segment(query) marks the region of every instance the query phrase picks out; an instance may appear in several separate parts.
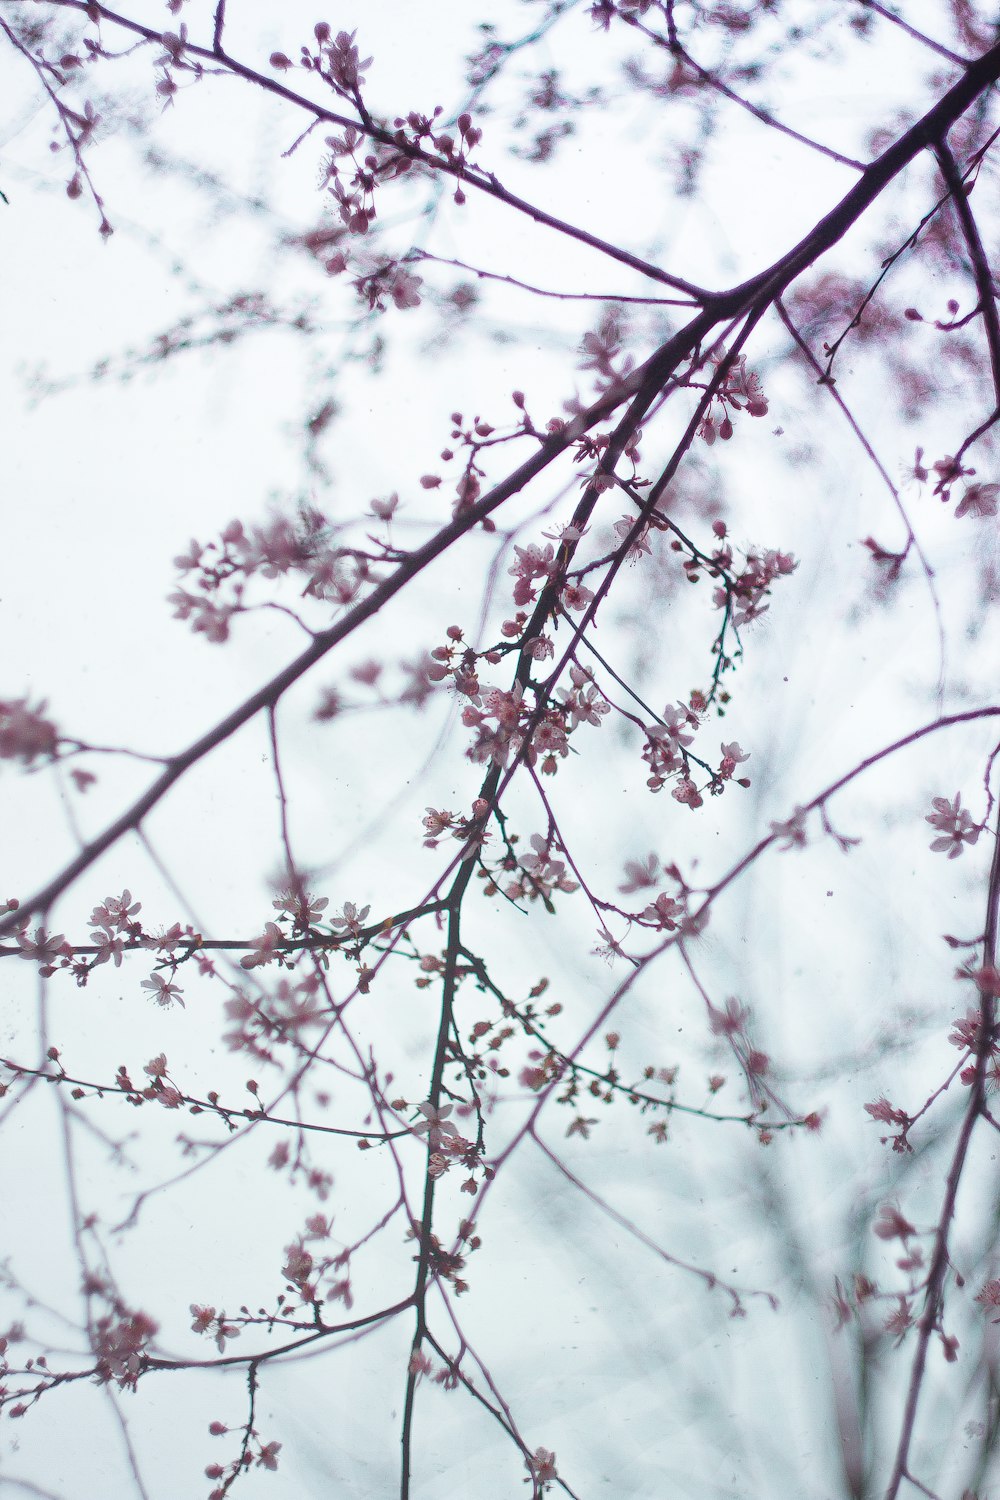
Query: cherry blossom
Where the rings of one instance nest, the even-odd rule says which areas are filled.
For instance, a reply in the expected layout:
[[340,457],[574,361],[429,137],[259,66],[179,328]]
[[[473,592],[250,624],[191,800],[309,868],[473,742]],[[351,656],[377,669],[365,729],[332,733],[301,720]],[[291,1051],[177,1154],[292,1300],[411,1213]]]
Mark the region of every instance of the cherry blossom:
[[123,1389],[135,1389],[143,1367],[148,1343],[158,1330],[157,1322],[142,1312],[133,1312],[118,1304],[113,1312],[96,1320],[93,1331],[93,1344],[100,1378],[106,1382],[113,1380]]
[[528,547],[514,546],[516,561],[509,571],[517,580],[513,593],[515,605],[523,606],[534,602],[537,593],[532,584],[541,579],[548,579],[555,569],[555,554],[553,546],[549,542],[543,548],[531,543]]
[[417,1111],[422,1117],[412,1128],[413,1134],[426,1137],[431,1152],[441,1151],[443,1142],[458,1138],[459,1133],[454,1125],[447,1117],[453,1113],[453,1105],[447,1105],[436,1107],[427,1102],[417,1106]]
[[873,1227],[874,1232],[877,1237],[886,1240],[897,1238],[905,1240],[916,1232],[915,1227],[901,1213],[898,1209],[889,1204],[884,1204],[879,1210],[878,1216]]
[[625,879],[618,887],[622,893],[627,894],[654,886],[657,882],[660,865],[657,855],[651,852],[644,860],[626,860],[624,865]]
[[175,1003],[183,1007],[185,1002],[180,998],[184,991],[161,971],[155,971],[145,980],[141,981],[141,987],[150,991],[150,996],[160,1007],[168,1007]]
[[[991,1278],[984,1285],[974,1300],[982,1305],[985,1310],[1000,1310],[1000,1278]],[[995,1323],[1000,1321],[1000,1316],[990,1320]]]
[[732,777],[738,765],[747,761],[750,757],[749,753],[743,751],[737,742],[721,744],[722,759],[718,774],[721,779],[726,780]]
[[44,976],[54,972],[54,960],[70,955],[72,950],[63,934],[49,936],[43,927],[35,930],[34,938],[29,936],[27,926],[17,932],[16,939],[22,957],[38,961],[42,966],[40,971]]
[[645,908],[641,914],[642,920],[651,924],[662,930],[675,931],[685,914],[686,909],[683,903],[679,902],[665,892],[656,897],[654,901]]
[[344,902],[341,915],[330,918],[330,925],[335,929],[356,938],[360,936],[362,927],[370,912],[371,906],[367,905],[359,909],[352,901]]
[[953,859],[962,854],[964,845],[973,845],[977,842],[982,828],[974,823],[969,813],[961,807],[961,795],[957,793],[952,802],[943,797],[932,798],[933,812],[924,819],[942,834],[930,844],[931,851],[946,852],[949,859]]
[[956,520],[968,515],[978,518],[996,517],[1000,500],[1000,483],[974,483],[968,485],[954,512]]
[[55,725],[44,717],[45,701],[41,702],[36,709],[29,708],[27,698],[13,700],[0,700],[0,758],[20,760],[29,765],[39,756],[55,756],[58,740],[58,732]]
[[308,930],[319,922],[325,909],[329,904],[328,898],[317,898],[304,890],[284,890],[274,898],[272,904],[278,911],[286,913],[293,918],[296,930]]
[[795,848],[805,847],[807,841],[804,824],[807,813],[806,809],[797,806],[792,816],[783,822],[772,822],[770,826],[772,835],[778,842],[778,848],[785,851]]
[[709,1005],[709,1022],[712,1033],[716,1035],[733,1036],[739,1035],[744,1031],[749,1019],[749,1010],[734,997],[730,997],[726,1002],[723,1011]]
[[526,1460],[527,1466],[536,1484],[540,1485],[544,1489],[548,1489],[557,1478],[556,1457],[555,1453],[540,1446],[530,1458]]
[[532,853],[522,855],[520,861],[520,874],[506,885],[506,893],[513,899],[527,896],[530,902],[540,898],[547,902],[556,890],[569,894],[578,890],[578,885],[568,875],[565,863],[552,857],[549,842],[539,834],[531,835]]
[[220,1353],[225,1353],[226,1341],[240,1337],[240,1328],[227,1321],[225,1311],[217,1313],[216,1308],[192,1304],[190,1310],[193,1316],[192,1330],[197,1333],[209,1333],[213,1338]]
[[[821,1236],[838,1324],[855,1324],[834,1355],[845,1389],[883,1330],[915,1346],[895,1453],[873,1425],[870,1452],[893,1463],[890,1500],[948,1443],[935,1407],[983,1388],[985,1435],[990,1381],[925,1382],[928,1344],[939,1339],[945,1365],[960,1348],[945,1323],[971,1304],[965,1267],[980,1266],[979,1322],[1000,1313],[1000,1282],[966,1185],[988,1150],[999,1086],[996,871],[975,860],[952,891],[952,868],[929,862],[939,893],[927,911],[979,897],[933,970],[935,931],[892,931],[891,903],[881,903],[879,939],[892,954],[916,951],[931,978],[919,1024],[881,1033],[886,964],[871,966],[874,1010],[860,998],[858,1034],[841,1035],[831,989],[804,972],[803,993],[820,993],[822,1069],[779,1054],[789,965],[739,964],[739,925],[696,944],[710,917],[773,909],[779,892],[745,889],[781,875],[767,851],[804,848],[808,815],[845,851],[828,804],[875,766],[931,735],[981,779],[983,823],[975,823],[958,796],[933,798],[931,849],[954,859],[987,832],[998,794],[987,605],[998,595],[989,527],[943,554],[941,537],[909,513],[914,481],[984,522],[1000,514],[1000,484],[979,481],[994,436],[998,377],[988,255],[998,240],[989,195],[990,91],[1000,77],[993,36],[963,0],[925,38],[892,7],[856,5],[848,27],[811,17],[806,31],[777,4],[591,0],[570,75],[551,65],[578,24],[571,4],[539,6],[538,26],[500,30],[488,21],[454,77],[446,64],[448,27],[433,31],[434,69],[408,70],[446,101],[468,98],[497,123],[482,162],[471,114],[371,95],[357,35],[320,23],[238,57],[244,38],[226,1],[204,7],[200,33],[68,0],[11,7],[0,26],[54,129],[71,201],[97,205],[101,233],[111,232],[85,153],[106,110],[106,129],[150,142],[145,125],[183,107],[193,83],[266,95],[294,159],[287,214],[253,202],[275,262],[272,286],[182,287],[180,311],[160,332],[97,367],[95,381],[268,332],[322,355],[253,405],[254,420],[280,419],[288,463],[249,473],[223,451],[197,468],[209,510],[238,493],[243,514],[202,540],[180,515],[168,610],[220,649],[243,632],[219,694],[164,698],[168,731],[123,746],[111,728],[94,745],[63,736],[34,697],[0,699],[0,757],[51,781],[66,805],[72,844],[65,865],[0,903],[6,954],[30,959],[52,986],[15,973],[36,1004],[26,1028],[15,1005],[0,1073],[4,1118],[55,1099],[81,1286],[78,1338],[45,1346],[46,1304],[3,1268],[30,1330],[0,1332],[0,1409],[19,1419],[52,1389],[68,1401],[89,1379],[129,1389],[166,1367],[227,1365],[241,1407],[206,1425],[233,1450],[204,1470],[224,1500],[254,1468],[276,1470],[282,1446],[258,1431],[272,1360],[308,1381],[314,1353],[350,1361],[376,1345],[398,1355],[403,1492],[417,1477],[416,1386],[425,1377],[503,1419],[492,1430],[524,1459],[533,1498],[563,1481],[554,1452],[530,1451],[543,1416],[490,1366],[484,1342],[490,1311],[514,1351],[524,1318],[484,1277],[467,1327],[453,1295],[468,1289],[479,1243],[472,1208],[496,1239],[483,1272],[511,1251],[503,1242],[521,1171],[544,1152],[554,1190],[610,1213],[616,1255],[653,1248],[678,1286],[697,1285],[742,1317],[751,1296],[776,1294],[728,1281],[729,1249],[666,1223],[664,1246],[629,1179],[604,1197],[600,1174],[661,1143],[688,1155],[688,1131],[728,1132],[776,1155],[797,1139],[803,1173],[823,1171],[822,1111],[807,1091],[834,1088],[859,1055],[886,1068],[886,1090],[863,1107],[898,1153],[924,1150],[920,1230],[889,1203],[872,1212],[899,1175],[865,1131],[872,1160],[852,1236]],[[835,599],[805,675],[768,654],[800,646],[798,563],[787,542],[810,546],[810,579],[874,575],[879,610],[896,606],[909,569],[940,640],[938,699],[921,728],[879,740],[873,724],[894,721],[893,699],[873,718],[858,709],[842,765],[819,770],[832,743],[819,720],[799,745],[825,752],[792,783],[804,801],[766,834],[745,798],[746,827],[726,818],[751,755],[713,734],[763,722],[804,678],[810,695],[840,684],[824,670],[822,639],[845,615]],[[701,203],[710,146],[731,117],[783,132],[790,163],[819,153],[847,171],[769,251],[751,215],[705,244],[687,283],[661,254],[643,261],[642,181],[615,183],[614,208],[595,220],[549,192],[535,166],[575,134],[582,158],[608,131],[578,132],[578,111],[645,97],[671,116],[671,177],[647,201]],[[268,777],[274,815],[261,848],[280,849],[281,873],[261,912],[221,900],[204,935],[170,906],[188,898],[166,871],[158,882],[164,926],[148,931],[130,889],[94,904],[89,874],[140,840],[157,869],[159,820],[175,812],[194,859],[229,849],[218,799],[202,827],[172,788],[202,761]],[[268,1286],[258,1290],[250,1259],[225,1282],[233,1318],[190,1303],[193,1332],[212,1341],[192,1360],[183,1316],[153,1358],[154,1321],[119,1296],[119,1261],[131,1277],[144,1264],[128,1234],[154,1236],[168,1218],[169,1194],[216,1191],[216,1212],[262,1218]],[[898,551],[854,536],[851,506],[822,508],[823,530],[797,500],[823,482],[809,451],[827,408],[871,486],[888,478],[867,437],[867,391],[952,450],[930,465],[919,450],[898,494]],[[887,111],[873,94],[871,120],[837,141],[836,123],[784,122],[784,106],[809,91],[800,68],[833,55],[846,69],[868,33],[900,40],[902,24],[913,97]],[[75,1137],[89,1131],[113,1156],[148,1145],[162,1207],[139,1215],[153,1183],[136,1178],[132,1215],[112,1232]],[[311,733],[334,739],[337,769],[361,773],[350,815],[372,834],[342,838],[312,764],[290,742],[300,691],[312,694]],[[785,915],[821,980],[848,902],[804,905],[823,893],[802,880]],[[565,251],[566,278],[498,260],[522,217]],[[648,840],[673,851],[626,860],[622,821],[636,779],[670,795],[647,807]],[[760,420],[779,401],[796,467],[785,536],[766,546],[752,530],[764,514],[780,520],[782,428]],[[108,1033],[121,1052],[104,1064],[87,1020],[104,993],[145,1041]],[[138,769],[143,780],[125,806],[81,793],[95,765]],[[137,676],[129,655],[91,654],[86,718],[102,664],[126,697]],[[333,911],[297,858],[370,894]],[[906,783],[873,801],[873,838],[895,836]],[[886,1244],[884,1288],[852,1269],[868,1231]],[[534,351],[577,345],[587,396]],[[769,1004],[768,1049],[757,1045],[749,1003],[727,993],[722,974]],[[700,1163],[692,1202],[719,1197],[717,1162]],[[94,1006],[70,1007],[63,975],[95,984]],[[924,1086],[890,1069],[918,1043]],[[965,622],[957,614],[959,561],[973,566]],[[265,1183],[220,1177],[232,1162],[256,1162]],[[942,296],[926,267],[944,269],[968,312]],[[219,198],[213,170],[187,174],[186,187]],[[833,898],[840,876],[826,875],[824,844],[808,864]],[[502,355],[498,385],[472,346]],[[775,200],[795,195],[783,152]],[[608,983],[590,960],[624,958]],[[596,1126],[622,1105],[606,1148]],[[129,605],[121,631],[131,652],[137,628]],[[181,721],[208,701],[208,720],[190,729]],[[907,1388],[868,1359],[871,1380]],[[871,1412],[896,1414],[873,1383]],[[37,926],[58,915],[73,941]],[[410,792],[390,787],[390,752]],[[746,137],[749,166],[770,158]],[[172,1146],[186,1164],[161,1172]]]
[[287,942],[286,935],[276,923],[268,922],[262,935],[255,942],[252,952],[240,960],[242,967],[248,969],[270,964]]

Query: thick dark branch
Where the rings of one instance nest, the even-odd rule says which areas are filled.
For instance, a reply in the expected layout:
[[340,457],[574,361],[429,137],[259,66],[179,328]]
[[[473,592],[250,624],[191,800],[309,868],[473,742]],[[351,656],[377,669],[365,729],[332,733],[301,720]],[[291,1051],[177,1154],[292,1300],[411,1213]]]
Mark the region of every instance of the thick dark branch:
[[955,207],[969,254],[979,299],[979,307],[983,317],[994,383],[995,409],[1000,408],[1000,320],[997,313],[995,284],[976,221],[969,202],[971,187],[964,182],[953,156],[943,139],[935,153],[944,179]]
[[770,300],[781,293],[798,275],[838,242],[901,171],[925,149],[934,149],[982,93],[995,84],[1000,76],[1000,46],[999,42],[970,65],[958,82],[919,120],[866,169],[861,179],[827,215],[787,254],[766,271],[721,296],[713,305],[721,305],[733,316],[741,308],[740,296],[751,291],[761,294],[770,292]]

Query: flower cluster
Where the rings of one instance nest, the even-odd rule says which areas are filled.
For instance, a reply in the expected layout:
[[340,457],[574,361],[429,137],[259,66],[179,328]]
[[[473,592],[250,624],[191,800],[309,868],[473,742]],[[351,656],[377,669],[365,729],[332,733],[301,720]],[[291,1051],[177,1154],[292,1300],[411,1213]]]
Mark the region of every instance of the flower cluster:
[[442,837],[446,834],[470,847],[474,839],[476,847],[481,847],[490,836],[483,825],[489,811],[489,805],[484,799],[476,798],[473,804],[471,817],[466,818],[455,814],[446,809],[437,809],[427,806],[423,824],[426,835],[423,842],[425,848],[437,848]]
[[[329,1240],[332,1234],[332,1220],[320,1212],[307,1219],[305,1231],[285,1248],[282,1272],[287,1288],[301,1303],[318,1308],[324,1301],[341,1301],[348,1310],[353,1306],[353,1293],[349,1270],[350,1252],[346,1250],[319,1256],[307,1245]],[[287,1298],[281,1297],[281,1305],[287,1306]]]
[[95,1321],[92,1333],[93,1349],[97,1364],[97,1377],[106,1384],[114,1381],[120,1388],[134,1390],[145,1366],[148,1343],[159,1329],[157,1323],[144,1313],[132,1311],[115,1298],[110,1312]]
[[595,371],[595,389],[600,396],[622,386],[635,367],[635,361],[633,355],[622,355],[622,349],[626,331],[619,311],[609,310],[604,313],[596,330],[585,334],[582,343],[580,369]]
[[[393,121],[393,145],[372,139],[355,126],[347,125],[342,135],[325,137],[328,154],[322,166],[322,184],[336,201],[342,222],[353,235],[365,235],[376,218],[375,191],[378,186],[405,174],[428,155],[436,155],[459,180],[453,197],[459,205],[466,201],[460,182],[469,163],[469,154],[483,137],[467,112],[456,119],[457,133],[438,129],[437,121],[443,110],[438,105],[429,117],[414,111]],[[327,22],[314,26],[315,46],[302,45],[298,65],[322,78],[334,92],[354,105],[365,120],[369,117],[360,93],[372,58],[361,59],[355,40],[356,32],[334,34]],[[288,55],[277,50],[270,56],[271,67],[282,73],[295,66]]]
[[772,548],[761,552],[752,549],[746,556],[744,567],[738,574],[731,575],[724,584],[716,588],[713,598],[716,606],[722,608],[729,606],[732,611],[732,622],[736,628],[760,617],[770,607],[762,601],[769,596],[772,583],[780,577],[787,577],[799,566],[793,555]]
[[[313,31],[315,46],[303,44],[300,51],[299,66],[320,76],[336,94],[352,103],[360,105],[360,88],[365,81],[364,72],[371,64],[372,58],[361,60],[358,48],[354,45],[356,32],[347,33],[342,31],[334,35],[328,23],[322,22],[315,25]],[[270,55],[270,65],[278,71],[286,71],[294,65],[285,53],[275,52]]]
[[710,1031],[727,1042],[742,1070],[755,1108],[762,1108],[766,1102],[766,1085],[762,1082],[770,1070],[770,1057],[753,1043],[750,1031],[751,1012],[736,997],[729,997],[721,1009],[708,1002],[708,1017]]
[[428,1173],[435,1180],[446,1174],[453,1165],[460,1165],[472,1174],[463,1185],[463,1190],[475,1194],[477,1187],[475,1173],[481,1169],[488,1180],[493,1174],[491,1169],[485,1165],[481,1148],[461,1135],[457,1128],[448,1118],[454,1109],[452,1105],[444,1105],[437,1108],[426,1102],[416,1107],[421,1118],[411,1127],[412,1134],[427,1141],[429,1154]]
[[[538,597],[536,584],[547,585],[561,580],[566,563],[556,552],[551,543],[542,546],[530,544],[526,547],[514,546],[515,564],[508,570],[516,579],[513,591],[514,603],[520,607],[533,604]],[[584,610],[594,597],[591,590],[569,581],[562,581],[560,601],[564,609],[575,611]]]
[[380,260],[373,268],[363,272],[352,282],[360,299],[367,304],[369,311],[385,311],[387,298],[401,311],[419,306],[421,301],[420,290],[422,278],[411,273],[398,261],[390,258]]
[[581,722],[599,726],[610,706],[580,668],[571,668],[573,687],[560,692],[560,701],[551,703],[539,712],[524,702],[523,689],[519,683],[509,690],[495,689],[476,694],[473,702],[463,710],[462,720],[466,727],[475,729],[477,737],[466,753],[474,762],[505,766],[512,752],[521,756],[528,765],[534,766],[541,756],[541,772],[551,775],[556,772],[559,760],[569,755],[569,737]]
[[[912,1150],[908,1138],[908,1132],[914,1122],[910,1115],[893,1105],[883,1094],[864,1106],[866,1112],[873,1120],[892,1126],[897,1134],[891,1137],[893,1150],[898,1153],[904,1153]],[[881,1137],[882,1144],[886,1144],[890,1137]]]
[[302,512],[295,520],[280,516],[247,534],[240,520],[232,521],[222,532],[219,543],[190,542],[188,551],[173,560],[181,574],[193,574],[197,592],[178,587],[169,597],[175,619],[192,620],[192,629],[216,644],[228,640],[232,617],[248,608],[243,602],[247,581],[256,574],[271,580],[296,572],[307,579],[303,594],[340,607],[353,603],[370,575],[370,558],[355,549],[333,545],[331,525],[317,511]]
[[536,834],[530,837],[532,852],[520,856],[511,872],[512,877],[504,887],[504,895],[513,900],[526,899],[533,901],[540,898],[547,907],[551,910],[551,896],[557,890],[567,894],[575,892],[579,885],[568,877],[566,864],[552,856],[552,839]]
[[241,988],[236,987],[230,999],[225,1002],[225,1014],[234,1027],[223,1036],[226,1044],[232,1051],[244,1051],[264,1061],[275,1062],[272,1046],[298,1039],[305,1028],[320,1026],[325,1019],[319,998],[320,978],[313,972],[297,978],[294,983],[283,977],[272,991],[253,999]]
[[689,732],[699,726],[699,715],[686,705],[666,705],[659,722],[646,728],[646,743],[641,756],[651,771],[646,783],[654,793],[660,791],[670,775],[679,774],[686,782],[688,761],[684,751],[693,743],[693,734]]
[[733,436],[731,412],[745,410],[750,416],[761,417],[768,413],[768,403],[763,394],[759,377],[746,369],[745,355],[732,359],[726,355],[717,356],[716,363],[724,368],[723,379],[713,397],[712,405],[699,426],[698,435],[710,446],[718,437],[725,442]]
[[109,898],[94,908],[90,918],[92,942],[98,947],[93,962],[94,966],[113,961],[116,967],[121,967],[125,942],[133,944],[141,940],[144,934],[141,923],[135,920],[136,914],[142,909],[140,902],[132,900],[131,892],[126,889],[120,898]]
[[[26,923],[16,934],[21,957],[39,963],[42,977],[49,977],[59,969],[70,971],[80,987],[85,986],[93,969],[109,962],[120,968],[126,952],[140,948],[163,954],[155,970],[140,984],[160,1006],[184,1005],[181,988],[173,981],[181,962],[194,958],[203,972],[212,972],[211,961],[199,951],[203,939],[189,924],[183,928],[177,922],[168,930],[155,934],[147,932],[138,916],[142,903],[133,900],[130,890],[125,890],[120,897],[108,897],[94,908],[90,917],[91,945],[75,947],[61,934],[52,935],[38,927],[32,936]],[[7,909],[17,909],[15,902]]]
[[193,1316],[192,1331],[199,1334],[207,1334],[213,1339],[220,1354],[225,1352],[227,1341],[241,1336],[239,1327],[227,1320],[225,1311],[218,1312],[214,1306],[191,1304],[190,1311]]

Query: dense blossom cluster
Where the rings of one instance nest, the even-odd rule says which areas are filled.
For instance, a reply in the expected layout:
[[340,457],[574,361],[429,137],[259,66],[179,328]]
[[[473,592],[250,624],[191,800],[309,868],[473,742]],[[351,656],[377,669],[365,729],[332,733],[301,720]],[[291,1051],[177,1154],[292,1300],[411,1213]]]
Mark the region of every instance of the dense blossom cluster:
[[318,511],[301,512],[295,522],[281,515],[247,533],[238,519],[225,528],[218,543],[202,544],[192,539],[187,552],[175,557],[175,565],[183,575],[192,574],[196,593],[190,587],[178,587],[169,598],[175,618],[192,622],[192,629],[217,645],[228,640],[232,618],[250,606],[243,603],[247,581],[256,574],[269,581],[297,573],[305,578],[304,595],[342,608],[353,603],[372,574],[372,559],[356,549],[336,545],[331,526]]

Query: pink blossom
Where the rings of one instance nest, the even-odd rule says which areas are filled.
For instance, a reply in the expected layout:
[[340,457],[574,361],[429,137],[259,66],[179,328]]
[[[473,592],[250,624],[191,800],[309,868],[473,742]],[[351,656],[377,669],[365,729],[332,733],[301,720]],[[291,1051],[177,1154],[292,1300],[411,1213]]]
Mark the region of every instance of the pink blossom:
[[115,1380],[120,1387],[134,1389],[142,1371],[146,1345],[158,1330],[158,1324],[144,1313],[131,1311],[119,1306],[114,1314],[98,1319],[94,1326],[93,1345],[100,1375],[105,1382]]
[[736,1036],[742,1033],[749,1019],[749,1011],[735,997],[730,997],[725,1003],[725,1007],[722,1011],[709,1004],[709,1026],[714,1035]]
[[313,1256],[299,1243],[286,1247],[286,1258],[282,1269],[282,1273],[288,1281],[301,1288],[305,1285],[312,1273],[314,1266]]
[[865,1111],[875,1120],[888,1124],[900,1126],[910,1125],[910,1118],[906,1113],[897,1109],[882,1095],[874,1101],[864,1105]]
[[969,515],[979,518],[992,517],[997,515],[1000,484],[994,483],[977,483],[968,485],[954,513],[957,519]]
[[906,1219],[897,1208],[889,1204],[883,1204],[873,1227],[874,1232],[877,1237],[884,1240],[898,1238],[905,1241],[908,1237],[916,1232],[915,1226]]
[[684,776],[674,788],[671,795],[677,801],[688,806],[692,811],[703,805],[703,799],[694,781],[690,777]]
[[197,568],[200,564],[205,549],[193,538],[189,543],[187,553],[174,557],[173,564],[182,573]]
[[104,930],[98,930],[90,933],[97,949],[94,959],[95,965],[100,965],[113,960],[116,967],[120,967],[123,961],[124,949],[123,939]]
[[417,708],[422,708],[434,689],[434,682],[431,676],[432,660],[428,652],[420,652],[412,661],[402,660],[399,664],[400,669],[407,681],[398,698],[399,704],[410,704]]
[[645,908],[641,914],[642,920],[650,923],[663,930],[672,931],[676,929],[684,914],[684,906],[664,892],[658,895],[653,902]]
[[192,1330],[197,1333],[205,1333],[214,1327],[213,1338],[220,1353],[224,1353],[226,1341],[240,1336],[240,1329],[234,1325],[226,1322],[226,1312],[216,1313],[216,1308],[192,1304],[189,1309],[194,1316]]
[[651,853],[643,860],[626,860],[624,865],[625,881],[618,887],[623,894],[629,894],[639,890],[656,886],[659,869],[659,860],[655,853]]
[[526,1460],[526,1464],[536,1484],[547,1487],[557,1478],[556,1457],[555,1453],[542,1447],[538,1447],[531,1458]]
[[980,826],[976,825],[967,811],[961,808],[961,795],[957,794],[953,801],[940,796],[932,799],[933,812],[924,819],[942,834],[930,844],[931,851],[947,853],[949,859],[957,858],[963,851],[963,845],[976,843],[982,830]]
[[180,998],[183,992],[181,988],[160,971],[153,971],[147,980],[141,981],[141,987],[146,989],[150,992],[150,996],[160,1007],[169,1007],[173,1002],[184,1008],[184,1001]]
[[[994,1278],[987,1281],[974,1300],[982,1305],[986,1309],[995,1310],[1000,1309],[1000,1279]],[[1000,1321],[999,1318],[992,1321]]]
[[533,853],[522,855],[520,863],[522,874],[520,879],[511,882],[506,893],[514,898],[525,895],[531,900],[541,897],[546,901],[556,889],[568,894],[578,890],[577,884],[567,877],[565,862],[551,858],[549,842],[539,834],[530,836]]
[[193,1332],[204,1333],[215,1319],[216,1309],[212,1307],[190,1304],[190,1310],[194,1318],[192,1325]]
[[360,909],[352,902],[348,901],[344,903],[341,917],[330,917],[330,926],[335,930],[340,930],[356,938],[360,936],[362,927],[371,909],[369,904]]
[[[648,524],[640,529],[633,539],[629,554],[629,561],[634,564],[644,555],[651,555],[652,551],[649,539],[649,528]],[[618,537],[620,544],[624,542],[635,526],[636,517],[626,515],[614,524],[613,530]]]
[[241,966],[248,969],[269,964],[285,944],[286,940],[285,935],[275,922],[267,922],[263,935],[255,942],[252,952],[241,959]]
[[392,518],[399,506],[399,494],[394,492],[384,499],[373,499],[370,503],[370,510],[377,519],[388,521]]
[[443,1142],[459,1137],[457,1129],[447,1118],[453,1111],[453,1105],[444,1105],[438,1108],[427,1102],[417,1106],[418,1112],[423,1118],[411,1127],[413,1134],[426,1137],[431,1151],[440,1151]]
[[316,925],[321,919],[323,912],[329,903],[328,897],[318,898],[303,890],[282,890],[273,900],[272,904],[274,908],[293,917],[296,927],[305,930]]
[[896,1311],[887,1318],[884,1327],[886,1332],[895,1336],[898,1344],[912,1325],[912,1313],[910,1305],[907,1299],[900,1294]]
[[427,836],[424,841],[424,847],[436,848],[442,835],[451,829],[453,821],[453,814],[447,810],[437,810],[431,807],[427,807],[423,825]]
[[725,781],[731,778],[738,764],[744,763],[750,758],[749,753],[743,752],[737,741],[729,744],[721,743],[722,759],[718,776]]
[[804,826],[807,810],[797,805],[791,818],[782,822],[771,822],[771,836],[778,841],[778,847],[783,850],[805,847],[806,837]]
[[54,972],[54,959],[69,956],[72,951],[63,934],[48,936],[44,928],[37,928],[33,938],[29,937],[27,927],[23,927],[15,936],[23,958],[35,960],[42,964],[41,972],[44,977]]
[[321,722],[328,722],[337,716],[341,711],[342,703],[340,695],[336,689],[328,687],[322,690],[318,704],[314,712],[314,718]]
[[419,289],[422,284],[422,279],[398,267],[390,285],[390,293],[395,306],[402,310],[412,308],[420,305],[421,300]]
[[274,1441],[262,1446],[256,1461],[257,1465],[272,1471],[278,1470],[278,1460],[277,1456],[281,1449],[282,1445],[280,1441]]
[[573,584],[567,584],[562,591],[562,602],[565,608],[576,611],[586,608],[594,598],[593,592],[585,587]]
[[30,765],[37,755],[54,756],[58,738],[58,733],[55,725],[43,717],[43,711],[47,705],[43,700],[35,710],[28,708],[28,699],[0,700],[0,758],[21,760]]
[[647,733],[654,735],[658,733],[668,738],[675,747],[687,747],[693,742],[693,735],[684,731],[697,726],[697,717],[683,703],[676,706],[666,705],[663,711],[661,725],[653,726]]
[[547,543],[544,549],[532,544],[525,548],[515,545],[514,549],[516,560],[514,566],[507,571],[516,578],[513,594],[514,602],[519,606],[524,606],[534,601],[536,597],[536,592],[532,585],[535,580],[549,577],[555,566],[555,555],[553,546]]

